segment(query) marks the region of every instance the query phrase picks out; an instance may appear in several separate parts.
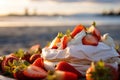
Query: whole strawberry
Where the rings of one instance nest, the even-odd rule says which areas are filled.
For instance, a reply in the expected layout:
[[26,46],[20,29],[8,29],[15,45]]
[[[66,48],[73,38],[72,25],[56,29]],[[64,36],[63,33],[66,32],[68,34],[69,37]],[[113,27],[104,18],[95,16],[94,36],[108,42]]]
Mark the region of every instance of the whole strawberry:
[[36,54],[34,53],[41,54],[42,52],[42,50],[40,44],[35,44],[37,45],[33,45],[30,49],[31,50],[29,50],[31,54]]
[[40,54],[35,54],[31,55],[31,57],[29,58],[29,62],[32,63],[36,60],[36,59],[41,57]]
[[0,56],[0,71],[2,71],[2,62],[4,58],[4,56]]
[[25,60],[29,62],[29,57],[30,59],[31,55],[30,53],[23,50],[24,49],[20,49],[15,52],[10,54],[10,55],[18,58],[21,59]]
[[8,69],[9,65],[10,67],[12,62],[13,63],[14,60],[18,61],[18,58],[11,56],[8,56],[4,57],[4,58],[1,65],[2,69],[2,72],[7,72],[5,71],[9,72]]
[[58,33],[58,35],[54,38],[52,42],[50,43],[49,48],[53,49],[57,49],[58,48],[57,44],[61,42],[61,37],[62,39],[63,35],[62,33]]
[[113,66],[106,64],[102,61],[99,61],[99,62],[95,64],[93,62],[90,68],[88,68],[88,70],[86,72],[86,80],[118,80],[118,72]]
[[101,35],[100,31],[96,28],[96,23],[94,21],[93,24],[88,28],[87,32],[92,34],[97,37],[98,41],[102,40],[101,39]]

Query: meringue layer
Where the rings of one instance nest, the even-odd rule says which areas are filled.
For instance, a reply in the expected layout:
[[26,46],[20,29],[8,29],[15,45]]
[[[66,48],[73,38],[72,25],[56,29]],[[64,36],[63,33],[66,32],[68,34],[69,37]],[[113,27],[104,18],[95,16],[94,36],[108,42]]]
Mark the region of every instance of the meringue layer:
[[[42,56],[45,60],[46,61],[45,63],[47,66],[47,62],[51,64],[52,65],[48,65],[54,67],[57,63],[61,61],[65,61],[69,63],[74,66],[77,70],[84,74],[86,70],[90,65],[92,61],[96,61],[94,62],[101,60],[105,61],[106,62],[114,64],[113,63],[117,61],[110,62],[112,61],[106,61],[114,57],[118,57],[119,56],[115,49],[114,48],[107,45],[101,42],[99,42],[98,46],[83,45],[81,44],[75,45],[71,45],[69,46],[65,49],[64,50],[58,49],[43,48],[42,51]],[[52,69],[54,69],[53,67]]]

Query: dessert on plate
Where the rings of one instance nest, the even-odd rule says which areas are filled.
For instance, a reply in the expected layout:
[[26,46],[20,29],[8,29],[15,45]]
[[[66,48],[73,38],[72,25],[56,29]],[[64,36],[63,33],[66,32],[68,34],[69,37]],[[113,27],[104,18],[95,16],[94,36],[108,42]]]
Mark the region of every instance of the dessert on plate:
[[[5,75],[0,78],[4,79],[9,79],[5,77],[4,76],[12,77],[18,80],[24,80],[28,79],[31,80],[41,80],[39,79],[46,80],[81,80],[85,78],[85,76],[87,80],[96,80],[96,78],[99,78],[99,80],[109,79],[114,80],[118,80],[119,68],[120,61],[118,48],[119,48],[114,42],[114,40],[112,39],[108,33],[102,35],[101,33],[97,28],[94,22],[90,27],[86,27],[81,24],[76,26],[72,31],[68,30],[67,30],[65,34],[61,33],[60,33],[55,37],[51,43],[43,48],[41,48],[39,44],[33,46],[27,51],[25,51],[21,49],[6,56],[1,56],[0,59],[0,69],[1,73],[0,74]],[[102,73],[103,75],[101,77],[101,71]],[[113,76],[117,75],[116,76],[116,77]],[[103,72],[105,73],[104,75]]]

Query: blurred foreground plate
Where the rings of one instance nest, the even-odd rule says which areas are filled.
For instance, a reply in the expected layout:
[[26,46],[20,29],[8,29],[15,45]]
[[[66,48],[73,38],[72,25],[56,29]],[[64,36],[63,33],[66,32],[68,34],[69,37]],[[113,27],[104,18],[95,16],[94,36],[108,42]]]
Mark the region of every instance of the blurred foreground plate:
[[14,80],[16,79],[9,78],[2,75],[0,75],[0,80]]
[[[0,75],[0,80],[14,80],[16,79],[9,78],[2,75]],[[84,77],[83,79],[79,79],[81,80],[85,80]]]

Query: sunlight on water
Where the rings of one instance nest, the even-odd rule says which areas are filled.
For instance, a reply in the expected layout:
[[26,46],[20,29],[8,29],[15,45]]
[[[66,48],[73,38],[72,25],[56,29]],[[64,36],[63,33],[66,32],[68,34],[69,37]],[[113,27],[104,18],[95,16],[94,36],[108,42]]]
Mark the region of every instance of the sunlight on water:
[[0,17],[0,27],[27,27],[25,26],[29,27],[42,26],[40,27],[45,26],[69,26],[79,24],[86,24],[84,25],[90,24],[94,21],[97,21],[95,22],[99,25],[103,24],[101,25],[108,24],[112,24],[112,25],[116,24],[120,24],[120,16],[103,16],[87,15],[74,15],[72,16],[38,16],[26,17],[28,16],[22,17],[24,16],[20,17],[14,17],[16,16],[7,17]]

